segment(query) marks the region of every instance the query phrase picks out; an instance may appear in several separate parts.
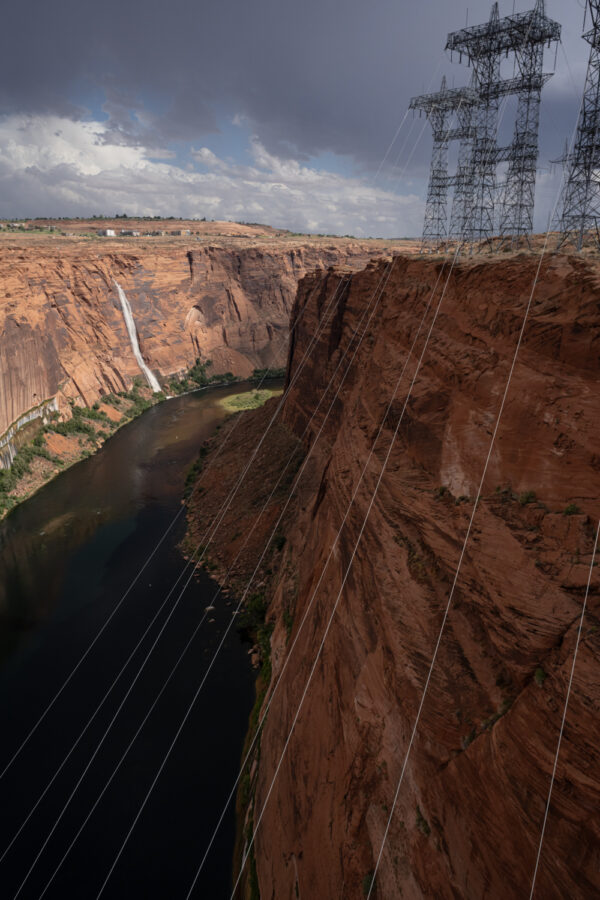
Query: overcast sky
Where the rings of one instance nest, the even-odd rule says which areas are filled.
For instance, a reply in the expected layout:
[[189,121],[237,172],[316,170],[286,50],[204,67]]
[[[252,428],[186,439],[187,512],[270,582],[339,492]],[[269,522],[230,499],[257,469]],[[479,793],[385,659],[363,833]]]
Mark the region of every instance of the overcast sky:
[[[4,5],[0,42],[0,217],[110,214],[178,215],[263,222],[302,231],[381,236],[420,234],[431,144],[430,126],[410,114],[393,141],[412,95],[438,88],[442,73],[457,85],[468,82],[468,68],[450,62],[443,52],[447,31],[488,20],[490,0],[168,0],[23,0]],[[559,172],[550,173],[548,162],[560,154],[575,121],[585,76],[588,46],[581,38],[584,0],[546,0],[547,12],[563,25],[563,47],[558,50],[556,72],[543,93],[537,227],[544,228],[557,191]],[[502,128],[510,134],[512,109],[507,105]],[[500,0],[500,15],[512,12],[513,0]],[[554,70],[554,50],[546,52],[545,70]],[[529,9],[534,1],[516,0],[516,11]]]

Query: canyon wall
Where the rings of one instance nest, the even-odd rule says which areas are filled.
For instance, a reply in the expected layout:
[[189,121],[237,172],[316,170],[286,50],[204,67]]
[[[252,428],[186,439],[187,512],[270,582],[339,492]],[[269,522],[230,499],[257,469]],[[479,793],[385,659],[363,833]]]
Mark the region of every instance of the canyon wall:
[[385,242],[271,240],[265,243],[180,241],[74,240],[4,236],[0,248],[0,436],[24,413],[50,398],[77,399],[90,406],[102,394],[127,388],[140,371],[131,348],[115,288],[115,279],[124,288],[133,310],[143,357],[158,377],[183,372],[198,358],[213,360],[213,373],[230,371],[242,377],[263,366],[282,366],[285,360],[289,315],[298,282],[310,270],[342,263],[361,268],[370,257],[383,252]]
[[[254,798],[246,812],[246,837],[262,815],[255,842],[256,872],[261,898],[360,898],[366,894],[389,816],[460,554],[539,259],[525,256],[456,265],[371,509],[371,502],[434,310],[420,323],[435,285],[434,307],[449,274],[440,261],[397,258],[392,267],[381,261],[350,277],[335,273],[303,279],[291,319],[295,322],[288,369],[289,394],[208,553],[220,578],[250,536],[231,574],[241,591],[283,506],[301,455],[307,466],[250,591],[265,591],[272,626],[270,705],[250,774]],[[560,255],[544,261],[474,523],[379,867],[374,895],[379,898],[521,898],[529,893],[600,507],[600,272],[598,263]],[[538,877],[537,898],[587,898],[600,893],[600,747],[596,737],[600,705],[600,587],[598,561],[594,570]],[[277,406],[274,400],[214,439],[224,443],[190,501],[191,538],[202,535],[263,434]],[[360,318],[384,288],[349,372],[339,361],[352,355],[368,318]],[[328,565],[327,558],[356,490],[356,495]],[[292,463],[270,500],[269,493],[289,459]],[[307,690],[309,677],[329,621],[330,626]],[[389,409],[389,403],[405,362],[406,371]]]

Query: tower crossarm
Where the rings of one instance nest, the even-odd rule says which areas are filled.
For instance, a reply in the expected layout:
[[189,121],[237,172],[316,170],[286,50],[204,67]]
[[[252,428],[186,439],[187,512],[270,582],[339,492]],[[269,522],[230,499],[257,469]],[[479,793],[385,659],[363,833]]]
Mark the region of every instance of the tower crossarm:
[[482,57],[497,54],[503,54],[519,51],[524,45],[549,44],[560,40],[561,32],[561,24],[545,16],[543,0],[538,0],[533,10],[497,19],[493,16],[490,21],[480,25],[468,27],[449,34],[445,49],[452,54],[456,52],[467,57],[469,63]]
[[[496,164],[504,162],[514,162],[516,149],[514,141],[511,145],[497,148],[495,152],[495,160]],[[538,154],[537,145],[529,146],[525,145],[522,147],[518,147],[519,153],[518,158],[521,162],[526,159],[528,161],[532,160],[537,163]]]
[[478,94],[472,87],[463,87],[442,90],[434,93],[426,94],[414,97],[410,100],[409,109],[422,111],[428,114],[433,111],[446,112],[451,112],[461,107],[466,107],[475,105],[478,101]]
[[445,134],[445,136],[449,142],[456,141],[468,140],[473,137],[474,131],[472,127],[458,127],[453,129],[448,130]]
[[600,50],[600,0],[587,0],[592,22],[592,28],[582,36],[595,50]]
[[554,73],[541,73],[525,76],[502,80],[485,87],[485,92],[486,98],[498,98],[504,96],[512,95],[539,90],[549,81]]

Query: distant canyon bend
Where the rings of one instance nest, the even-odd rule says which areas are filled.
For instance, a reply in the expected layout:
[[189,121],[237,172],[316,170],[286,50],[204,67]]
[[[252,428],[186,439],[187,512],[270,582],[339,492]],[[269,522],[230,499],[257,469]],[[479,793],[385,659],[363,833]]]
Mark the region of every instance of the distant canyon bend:
[[103,395],[128,388],[141,371],[131,348],[115,285],[118,281],[129,298],[144,360],[159,379],[185,372],[199,358],[212,361],[212,373],[228,372],[244,377],[257,368],[285,365],[289,317],[299,281],[310,271],[341,264],[360,270],[371,257],[390,252],[392,242],[262,236],[258,228],[238,226],[240,234],[208,235],[185,239],[92,239],[3,234],[0,243],[0,436],[25,413],[50,400],[63,413],[69,414],[68,400],[90,406]]

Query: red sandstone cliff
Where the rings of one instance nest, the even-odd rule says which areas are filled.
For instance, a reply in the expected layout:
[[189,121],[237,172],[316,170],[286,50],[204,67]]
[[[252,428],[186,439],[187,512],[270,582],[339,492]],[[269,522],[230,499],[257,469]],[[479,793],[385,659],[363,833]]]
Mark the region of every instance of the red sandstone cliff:
[[140,371],[128,339],[114,284],[116,278],[128,296],[136,322],[142,353],[150,368],[163,377],[187,369],[197,357],[213,359],[213,371],[247,375],[256,367],[284,365],[289,315],[299,279],[314,268],[342,263],[360,267],[387,247],[384,242],[279,238],[248,239],[149,239],[93,240],[4,235],[0,244],[0,435],[25,411],[58,393],[59,399],[79,397],[89,406],[103,393],[124,389]]
[[[529,892],[600,504],[600,266],[589,261],[559,255],[544,262],[472,533],[378,875],[376,897],[521,898]],[[466,529],[538,260],[530,256],[456,266],[428,349],[339,606],[256,837],[257,874],[262,898],[360,898],[378,853]],[[263,727],[255,784],[254,821],[262,808],[391,439],[415,365],[411,361],[348,521],[294,650],[290,649],[415,335],[442,263],[398,258],[380,304],[319,440],[315,442],[331,393],[310,425],[301,450],[311,458],[281,530],[287,539],[271,549],[253,590],[266,589],[271,601],[267,619],[273,622],[271,692],[289,652],[289,661]],[[599,574],[595,568],[538,879],[537,898],[586,898],[600,894],[600,748],[597,740],[600,702]],[[259,525],[234,573],[239,587],[251,570],[287,494],[279,489],[265,516],[257,522],[257,511],[299,439],[385,269],[379,262],[354,276],[285,403],[283,419],[271,432],[210,552],[223,572],[251,525]],[[245,463],[274,410],[272,401],[263,409],[245,416],[191,501],[191,534],[201,534]],[[302,281],[292,318],[298,320],[289,360],[293,375],[340,279],[331,274]]]

